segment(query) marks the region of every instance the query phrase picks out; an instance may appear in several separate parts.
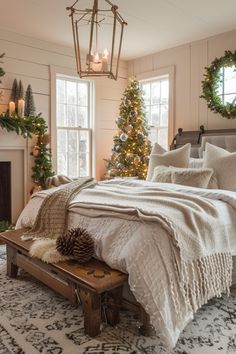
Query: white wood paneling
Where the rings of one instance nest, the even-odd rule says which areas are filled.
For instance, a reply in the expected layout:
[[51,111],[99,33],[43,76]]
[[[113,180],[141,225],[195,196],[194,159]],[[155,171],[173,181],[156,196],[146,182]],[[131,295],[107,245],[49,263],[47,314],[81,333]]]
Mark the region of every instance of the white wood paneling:
[[[18,34],[0,30],[0,43],[1,53],[5,52],[4,62],[2,65],[6,73],[0,86],[0,93],[2,90],[2,95],[0,98],[0,113],[7,110],[12,85],[14,78],[21,80],[25,90],[30,83],[33,90],[37,113],[41,112],[47,123],[50,129],[55,119],[55,113],[51,109],[51,85],[50,66],[53,66],[58,73],[62,73],[67,71],[73,75],[77,76],[75,69],[76,67],[73,48],[59,45],[38,40]],[[128,72],[128,62],[120,61],[119,79],[116,81],[105,78],[99,78],[95,80],[96,93],[95,102],[95,128],[94,137],[95,175],[97,179],[102,178],[105,171],[103,158],[110,158],[111,151],[113,132],[116,128],[114,122],[119,113],[120,99],[127,84]],[[12,144],[23,147],[32,146],[36,143],[34,140],[27,141],[21,137],[16,136],[16,134],[0,130],[0,145],[12,146]],[[28,160],[28,178],[30,182],[33,159],[31,156]]]
[[225,50],[235,50],[236,38],[236,30],[203,40],[187,44],[187,45],[176,47],[141,58],[129,62],[129,75],[134,76],[151,71],[155,71],[170,66],[175,66],[175,88],[174,93],[175,107],[174,111],[175,121],[175,134],[179,127],[188,130],[192,130],[199,129],[199,126],[203,124],[207,129],[230,128],[236,128],[236,119],[228,120],[222,117],[218,114],[214,114],[207,109],[207,105],[204,99],[200,98],[202,92],[201,81],[204,79],[205,67],[211,64],[215,57],[219,57],[223,55]]

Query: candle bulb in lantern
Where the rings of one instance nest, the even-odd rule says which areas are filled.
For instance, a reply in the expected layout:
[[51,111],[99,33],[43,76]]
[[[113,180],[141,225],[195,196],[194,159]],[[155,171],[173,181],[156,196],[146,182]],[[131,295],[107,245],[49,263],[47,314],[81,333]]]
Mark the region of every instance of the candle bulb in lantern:
[[15,112],[15,102],[14,101],[10,101],[9,104],[9,116],[12,116]]
[[107,70],[108,72],[108,57],[109,53],[107,49],[106,48],[103,52],[102,63],[102,70],[106,72]]
[[25,102],[23,99],[19,99],[18,102],[18,114],[21,118],[22,117],[24,116]]
[[91,67],[93,71],[97,71],[98,72],[102,70],[102,63],[100,59],[99,53],[97,51],[94,56],[94,57]]

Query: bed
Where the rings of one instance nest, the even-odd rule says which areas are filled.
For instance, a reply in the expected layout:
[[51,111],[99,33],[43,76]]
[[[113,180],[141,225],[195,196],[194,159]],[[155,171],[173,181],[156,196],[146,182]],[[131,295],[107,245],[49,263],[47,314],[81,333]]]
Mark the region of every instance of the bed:
[[[231,284],[232,256],[235,263],[236,253],[236,191],[200,188],[175,184],[127,179],[117,179],[109,181],[98,182],[95,187],[82,189],[70,202],[68,209],[68,228],[82,226],[93,236],[96,246],[96,257],[104,261],[111,267],[129,273],[129,287],[124,294],[125,302],[131,303],[134,297],[150,316],[151,322],[166,346],[170,349],[174,347],[182,330],[193,317],[195,311],[212,297],[228,292]],[[34,195],[18,219],[17,228],[32,227],[41,204],[45,198],[52,191],[43,191]],[[201,148],[202,136],[197,145],[193,146],[194,150]],[[233,282],[236,282],[235,275],[233,270]],[[158,208],[154,207],[158,201]],[[133,294],[130,298],[130,289]],[[204,224],[204,232],[201,231]]]

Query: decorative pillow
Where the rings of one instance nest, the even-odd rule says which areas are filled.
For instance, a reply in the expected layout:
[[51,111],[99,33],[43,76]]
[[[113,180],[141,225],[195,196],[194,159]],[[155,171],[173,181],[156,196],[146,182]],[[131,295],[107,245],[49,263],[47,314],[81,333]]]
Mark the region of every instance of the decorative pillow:
[[154,168],[161,165],[168,166],[183,167],[187,167],[189,163],[191,144],[189,143],[178,149],[166,152],[162,154],[156,154],[154,153],[150,155],[150,157],[147,176],[146,180],[150,182],[153,176]]
[[159,154],[161,155],[165,153],[166,152],[167,152],[163,147],[156,142],[155,144],[154,142],[154,144],[151,151],[151,155],[154,154]]
[[[213,169],[195,168],[179,168],[173,167],[159,166],[154,169],[153,179],[152,177],[152,182],[167,183],[174,183],[184,185],[201,188],[209,188],[209,184],[211,184],[211,179],[214,172]],[[215,188],[215,185],[212,183],[211,189]]]
[[162,166],[158,166],[154,168],[154,171],[153,176],[151,181],[153,182],[166,183],[172,183],[171,178],[173,167]]
[[201,158],[190,158],[189,164],[188,167],[191,168],[202,168],[203,166],[203,159]]
[[218,180],[219,188],[227,190],[236,191],[236,153],[231,153],[221,148],[206,142],[206,146],[204,158],[204,162],[203,166],[209,168],[213,168],[216,174],[217,180]]
[[194,168],[192,169],[184,169],[181,171],[173,171],[172,176],[172,183],[178,184],[195,187],[202,188],[207,188],[214,171],[212,169]]

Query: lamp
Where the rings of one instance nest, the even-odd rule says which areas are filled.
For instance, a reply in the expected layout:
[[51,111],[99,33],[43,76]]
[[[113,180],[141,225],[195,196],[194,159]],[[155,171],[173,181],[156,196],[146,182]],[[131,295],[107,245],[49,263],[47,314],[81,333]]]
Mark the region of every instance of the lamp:
[[[77,69],[80,78],[94,76],[105,76],[109,78],[117,80],[124,28],[127,24],[118,12],[118,7],[110,2],[109,0],[87,0],[87,2],[91,2],[91,8],[79,9],[75,7],[80,0],[77,0],[72,6],[65,8],[70,11],[70,14],[72,24],[73,36]],[[85,55],[83,58],[81,54],[81,49],[84,43],[80,43],[86,39]],[[97,7],[103,2],[103,8]]]

